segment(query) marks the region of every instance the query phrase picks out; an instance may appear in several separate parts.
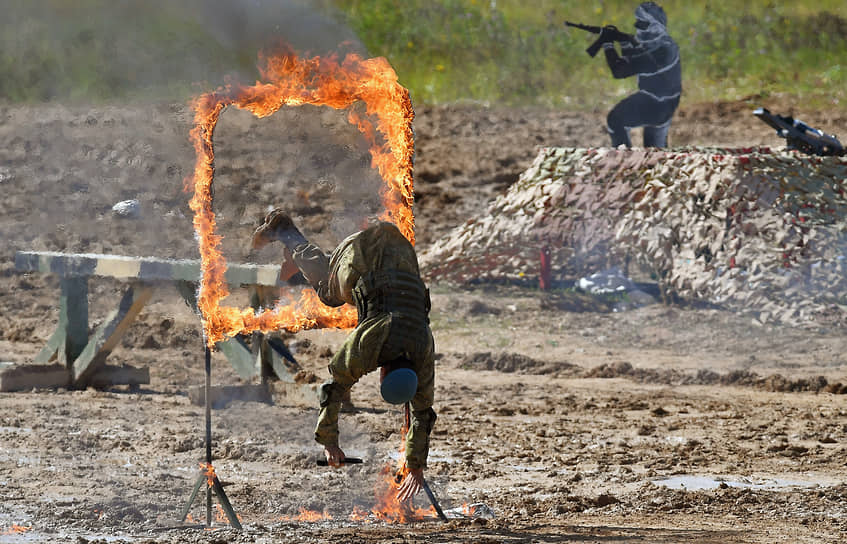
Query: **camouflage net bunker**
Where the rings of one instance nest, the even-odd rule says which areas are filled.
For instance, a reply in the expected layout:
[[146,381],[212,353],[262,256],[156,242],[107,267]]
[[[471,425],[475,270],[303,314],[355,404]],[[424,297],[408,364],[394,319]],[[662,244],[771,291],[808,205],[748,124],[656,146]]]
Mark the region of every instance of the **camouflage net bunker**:
[[655,149],[591,148],[543,148],[530,168],[479,217],[470,220],[421,253],[421,266],[429,280],[461,283],[479,279],[503,279],[538,276],[540,251],[549,252],[554,278],[574,277],[631,261],[657,281],[663,293],[684,299],[705,301],[732,309],[752,312],[760,321],[803,322],[845,303],[845,230],[847,226],[847,159],[836,157],[812,157],[788,150],[696,148]]

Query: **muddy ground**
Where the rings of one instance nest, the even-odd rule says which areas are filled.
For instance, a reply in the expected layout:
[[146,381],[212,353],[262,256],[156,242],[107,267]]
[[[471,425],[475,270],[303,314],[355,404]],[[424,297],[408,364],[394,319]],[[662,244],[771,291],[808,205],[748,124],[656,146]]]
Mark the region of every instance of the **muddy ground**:
[[[203,408],[190,404],[187,389],[204,381],[199,322],[170,286],[162,285],[108,362],[150,368],[151,383],[140,390],[43,390],[0,394],[0,542],[407,542],[617,542],[702,543],[834,542],[847,533],[844,469],[847,434],[845,330],[832,323],[799,328],[755,325],[749,317],[695,305],[652,305],[616,312],[561,291],[542,293],[530,286],[481,285],[462,287],[435,284],[431,317],[438,350],[435,428],[427,477],[452,520],[389,524],[371,519],[351,521],[351,511],[372,508],[380,470],[396,456],[402,413],[376,400],[376,377],[368,376],[353,391],[354,412],[341,415],[342,448],[367,462],[336,471],[313,466],[320,450],[311,438],[316,408],[297,404],[277,390],[274,403],[235,402],[213,412],[215,467],[245,528],[240,533],[217,521],[212,530],[176,527],[203,460]],[[189,112],[183,105],[88,107],[0,105],[0,361],[30,363],[56,326],[59,289],[56,277],[14,272],[15,250],[42,250],[197,258],[183,183],[193,166]],[[248,256],[244,242],[268,206],[286,206],[314,239],[329,247],[380,206],[366,148],[340,112],[304,107],[258,121],[240,112],[225,112],[217,133],[216,205],[228,259],[272,262],[274,249]],[[480,210],[528,166],[539,146],[596,146],[606,144],[602,113],[455,105],[417,108],[416,212],[418,244],[422,249]],[[782,145],[750,112],[758,105],[793,114],[829,132],[847,134],[844,112],[806,112],[798,104],[766,102],[684,105],[671,132],[672,145]],[[344,338],[344,331],[307,331],[285,337],[302,366],[323,380],[329,356]],[[92,327],[115,305],[122,283],[98,277],[90,281]],[[222,354],[213,356],[214,383],[241,384]],[[112,204],[138,198],[141,214],[133,220],[114,215]],[[327,513],[333,519],[311,522],[293,521],[301,507]],[[204,520],[205,508],[199,499],[191,510],[193,520]],[[464,515],[463,503],[478,504],[475,515]]]

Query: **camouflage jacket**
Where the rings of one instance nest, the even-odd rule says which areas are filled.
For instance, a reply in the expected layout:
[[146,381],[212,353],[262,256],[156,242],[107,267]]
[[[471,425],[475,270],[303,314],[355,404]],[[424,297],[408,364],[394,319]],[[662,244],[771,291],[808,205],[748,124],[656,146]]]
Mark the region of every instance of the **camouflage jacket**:
[[[397,270],[419,276],[417,258],[413,247],[393,224],[382,223],[347,237],[329,257],[313,244],[303,244],[295,249],[293,256],[295,262],[326,305],[355,304],[353,291],[360,279],[371,272]],[[338,445],[338,416],[342,397],[363,375],[373,371],[394,357],[386,354],[384,349],[392,336],[400,334],[396,327],[392,333],[392,321],[399,318],[391,313],[383,312],[367,316],[356,326],[329,364],[331,380],[322,386],[320,414],[315,432],[315,440],[324,445]],[[434,346],[431,332],[424,318],[423,324],[410,335],[408,330],[403,330],[403,353],[409,358],[418,377],[418,389],[411,402],[411,427],[406,437],[405,454],[409,468],[425,468],[428,454],[430,433],[435,420],[435,414],[432,408],[434,397]]]

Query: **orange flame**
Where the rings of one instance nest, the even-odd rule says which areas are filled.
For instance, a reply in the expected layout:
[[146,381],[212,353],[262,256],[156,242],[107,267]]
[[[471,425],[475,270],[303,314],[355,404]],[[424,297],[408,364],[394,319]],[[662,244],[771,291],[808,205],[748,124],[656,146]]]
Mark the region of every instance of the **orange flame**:
[[0,534],[4,534],[8,535],[15,534],[22,534],[27,532],[33,528],[28,526],[23,526],[16,524],[12,524],[10,528],[4,531]]
[[358,506],[355,506],[353,511],[349,516],[350,521],[357,521],[370,522],[370,512]]
[[430,517],[437,517],[437,513],[431,505],[429,509],[416,508],[410,501],[406,502],[399,501],[397,497],[400,486],[409,473],[405,460],[406,438],[410,424],[407,404],[405,417],[401,430],[401,441],[399,449],[398,464],[395,470],[389,463],[381,471],[381,478],[377,480],[375,487],[376,504],[370,512],[379,520],[391,523],[403,523],[420,520]]
[[[229,524],[229,519],[225,512],[223,508],[220,504],[215,504],[215,518],[214,522],[221,524]],[[240,514],[236,513],[235,516],[239,521],[243,521],[243,520]]]
[[320,512],[300,507],[298,516],[284,516],[280,517],[280,521],[317,522],[315,521],[330,520],[334,518],[330,515],[327,510]]
[[214,514],[216,523],[228,523],[228,519],[223,509],[220,504],[215,504],[215,512]]
[[384,467],[380,478],[375,485],[376,505],[371,509],[371,513],[379,520],[390,523],[404,523],[421,520],[438,516],[432,506],[428,509],[416,508],[410,501],[404,502],[399,501],[397,497],[399,487],[408,473],[405,463],[401,461],[403,467],[394,471],[389,463]]
[[[347,518],[351,521],[369,523],[376,521],[380,521],[388,523],[405,523],[424,520],[430,518],[436,518],[437,514],[434,508],[424,509],[416,507],[410,502],[400,502],[397,497],[399,487],[408,471],[405,467],[405,463],[401,461],[401,468],[394,470],[391,464],[387,464],[381,472],[381,476],[375,485],[376,504],[369,511],[356,505]],[[278,519],[284,521],[313,522],[334,519],[326,510],[320,512],[300,507],[298,516],[283,516]]]
[[257,315],[253,310],[222,306],[221,302],[229,293],[224,276],[227,266],[220,249],[221,235],[215,233],[216,222],[212,207],[211,187],[214,171],[213,131],[223,110],[232,104],[261,118],[273,114],[283,106],[322,105],[344,110],[358,101],[365,102],[367,117],[350,111],[347,119],[357,126],[370,143],[372,166],[378,170],[386,185],[382,194],[385,211],[380,219],[395,223],[404,235],[414,244],[412,159],[413,155],[412,109],[408,91],[398,83],[396,74],[385,58],[364,59],[354,54],[348,54],[341,60],[336,56],[299,59],[290,49],[272,56],[260,55],[260,71],[265,81],[249,86],[231,85],[197,97],[193,102],[195,128],[190,132],[196,153],[194,177],[186,180],[186,190],[193,190],[190,206],[195,214],[193,221],[201,256],[201,280],[198,298],[206,339],[210,347],[225,337],[258,330],[265,331],[283,329],[293,332],[307,328],[326,327],[348,327],[355,324],[354,310],[348,307],[339,313],[322,305],[268,309]]
[[207,484],[210,488],[214,487],[214,481],[216,477],[215,469],[212,464],[208,463],[200,463],[200,467],[205,475],[207,480]]

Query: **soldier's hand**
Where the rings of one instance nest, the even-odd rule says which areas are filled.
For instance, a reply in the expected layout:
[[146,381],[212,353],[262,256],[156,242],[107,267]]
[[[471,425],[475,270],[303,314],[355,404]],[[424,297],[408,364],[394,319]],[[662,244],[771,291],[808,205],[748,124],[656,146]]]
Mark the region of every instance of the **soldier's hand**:
[[341,467],[346,457],[343,451],[337,446],[325,446],[324,454],[329,465],[335,467]]
[[251,243],[251,250],[257,250],[262,248],[272,241],[264,228],[265,225],[262,225],[255,230],[252,236]]
[[280,239],[280,234],[290,229],[296,228],[291,218],[286,212],[281,209],[277,208],[268,213],[265,217],[262,224],[256,228],[253,234],[251,245],[252,249],[260,249],[271,242]]
[[398,490],[397,497],[400,502],[404,502],[413,498],[416,494],[420,492],[423,487],[424,480],[423,477],[423,469],[409,469],[409,473],[403,481]]

